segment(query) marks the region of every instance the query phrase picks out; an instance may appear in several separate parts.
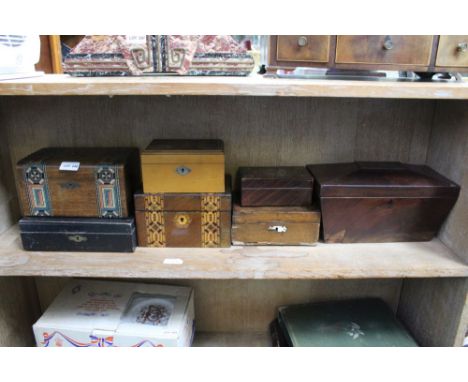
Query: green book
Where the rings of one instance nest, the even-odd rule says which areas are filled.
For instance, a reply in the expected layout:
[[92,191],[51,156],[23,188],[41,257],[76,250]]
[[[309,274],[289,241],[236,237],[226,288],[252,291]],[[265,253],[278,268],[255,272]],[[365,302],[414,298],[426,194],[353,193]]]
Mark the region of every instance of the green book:
[[392,310],[381,299],[360,299],[354,300],[318,303],[284,306],[279,308],[278,322],[290,346],[301,347],[406,347],[419,346],[403,326],[396,318]]

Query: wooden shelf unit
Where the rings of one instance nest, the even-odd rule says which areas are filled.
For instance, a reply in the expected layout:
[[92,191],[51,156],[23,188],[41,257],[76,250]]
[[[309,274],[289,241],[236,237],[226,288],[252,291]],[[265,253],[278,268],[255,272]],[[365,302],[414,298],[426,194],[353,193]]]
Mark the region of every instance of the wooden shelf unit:
[[306,79],[287,79],[265,78],[259,75],[253,75],[246,77],[179,77],[175,76],[135,77],[72,77],[68,75],[50,75],[38,77],[12,80],[0,81],[0,95],[58,95],[62,96],[81,95],[183,95],[248,96],[316,97],[391,98],[414,99],[468,99],[468,82],[399,82],[390,80],[378,81],[362,81]]
[[[165,77],[143,78],[72,78],[65,76],[52,75],[37,78],[0,82],[0,345],[32,345],[30,327],[72,276],[138,280],[194,286],[198,336],[194,344],[202,346],[268,346],[268,325],[279,305],[334,299],[365,297],[380,297],[389,304],[420,344],[427,346],[460,346],[468,327],[468,167],[468,83],[425,83],[265,79],[258,76],[243,78],[213,78]],[[427,164],[463,186],[459,200],[436,239],[427,243],[405,243],[338,245],[319,244],[315,247],[256,247],[207,250],[199,249],[139,249],[133,254],[52,253],[26,252],[21,249],[16,224],[19,216],[13,167],[17,160],[44,146],[145,146],[155,137],[168,138],[220,138],[226,142],[226,171],[233,175],[240,165],[293,165],[360,160],[391,160]],[[166,258],[180,258],[184,264],[163,264]]]

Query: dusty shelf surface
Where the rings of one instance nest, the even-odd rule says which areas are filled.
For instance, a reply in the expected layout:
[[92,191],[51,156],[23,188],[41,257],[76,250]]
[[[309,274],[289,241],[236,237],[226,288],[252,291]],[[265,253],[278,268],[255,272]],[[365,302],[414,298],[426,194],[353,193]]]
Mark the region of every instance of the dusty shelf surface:
[[0,95],[158,95],[214,95],[237,96],[279,96],[302,97],[340,97],[363,98],[404,98],[427,99],[468,99],[468,82],[414,82],[378,81],[303,79],[265,78],[259,75],[253,75],[246,77],[194,77],[172,76],[140,77],[73,77],[66,75],[49,74],[44,76],[20,79],[0,81]]
[[215,249],[195,248],[146,248],[140,247],[133,253],[36,252],[27,252],[22,249],[17,225],[0,236],[0,276],[53,276],[76,277],[128,278],[193,279],[343,279],[388,278],[453,277],[468,277],[468,266],[437,238],[429,242],[369,244],[319,244],[313,247],[237,247]]

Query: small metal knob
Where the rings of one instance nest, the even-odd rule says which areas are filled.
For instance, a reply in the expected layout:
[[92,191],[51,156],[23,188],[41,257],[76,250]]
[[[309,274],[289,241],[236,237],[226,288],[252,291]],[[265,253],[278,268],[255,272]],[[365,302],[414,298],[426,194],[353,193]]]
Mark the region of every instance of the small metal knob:
[[272,231],[280,233],[284,233],[287,232],[287,227],[285,226],[269,226],[268,229],[268,231]]
[[297,43],[299,47],[303,47],[307,45],[308,44],[308,40],[306,36],[300,36],[297,41]]
[[68,238],[71,242],[72,241],[76,243],[79,243],[87,241],[87,237],[80,235],[71,235],[73,236],[68,236]]
[[383,49],[388,50],[389,50],[393,49],[394,45],[394,44],[390,36],[386,36],[383,45]]
[[462,42],[457,45],[457,52],[462,53],[467,52],[468,48],[468,43],[466,42]]

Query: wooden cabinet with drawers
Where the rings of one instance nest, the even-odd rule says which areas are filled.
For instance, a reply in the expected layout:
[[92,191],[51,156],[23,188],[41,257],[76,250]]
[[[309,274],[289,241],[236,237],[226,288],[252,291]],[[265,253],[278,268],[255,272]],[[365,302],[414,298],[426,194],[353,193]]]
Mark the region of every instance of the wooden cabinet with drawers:
[[308,67],[321,67],[341,69],[368,70],[393,70],[423,72],[468,72],[468,36],[439,36],[423,35],[413,36],[391,35],[351,35],[328,36],[299,35],[295,36],[270,36],[270,70],[281,68]]

